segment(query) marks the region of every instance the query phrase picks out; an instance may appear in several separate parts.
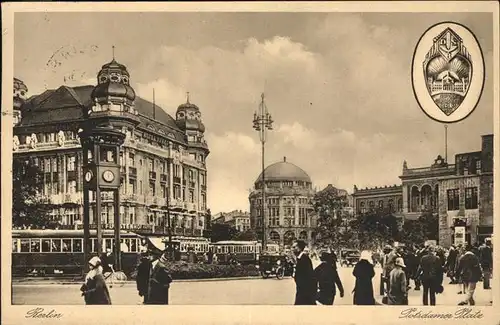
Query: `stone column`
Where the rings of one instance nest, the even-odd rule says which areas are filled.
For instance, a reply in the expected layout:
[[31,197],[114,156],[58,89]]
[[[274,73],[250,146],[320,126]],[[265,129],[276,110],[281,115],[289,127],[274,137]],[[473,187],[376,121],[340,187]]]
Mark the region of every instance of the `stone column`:
[[402,193],[403,209],[402,213],[408,213],[409,211],[409,205],[408,201],[409,197],[408,191],[408,187],[407,185],[403,185],[402,188]]

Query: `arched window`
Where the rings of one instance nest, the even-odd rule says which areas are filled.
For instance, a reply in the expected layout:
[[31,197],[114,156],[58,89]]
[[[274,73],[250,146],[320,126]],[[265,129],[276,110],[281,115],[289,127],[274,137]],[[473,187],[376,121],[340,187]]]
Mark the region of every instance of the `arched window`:
[[307,241],[307,232],[305,231],[301,231],[299,235],[299,239],[302,240]]
[[294,232],[290,231],[287,231],[284,235],[284,242],[285,246],[291,246],[293,242],[296,238]]
[[279,233],[275,231],[271,231],[269,235],[271,241],[277,244],[281,243],[280,242],[280,237]]
[[375,207],[375,202],[373,201],[369,201],[369,206],[370,210],[373,210]]
[[362,213],[366,213],[366,209],[365,202],[361,202],[360,205],[360,212]]
[[397,210],[398,212],[402,212],[403,210],[403,205],[402,200],[400,197],[397,202]]
[[378,204],[378,208],[381,209],[383,209],[384,205],[384,204],[383,200],[379,200]]
[[394,212],[394,200],[392,199],[391,198],[388,202],[388,207],[390,212]]

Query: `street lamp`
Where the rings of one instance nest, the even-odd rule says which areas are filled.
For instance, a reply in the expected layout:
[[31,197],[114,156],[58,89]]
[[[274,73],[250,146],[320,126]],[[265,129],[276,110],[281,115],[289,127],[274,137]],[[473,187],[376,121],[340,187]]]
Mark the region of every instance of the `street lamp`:
[[262,242],[263,251],[266,251],[267,247],[266,223],[265,212],[265,149],[265,144],[266,140],[267,130],[272,130],[272,125],[273,121],[271,116],[268,111],[267,107],[264,100],[264,92],[261,95],[261,102],[259,106],[259,111],[254,113],[253,126],[254,129],[259,132],[260,139],[261,143],[262,153],[262,194],[262,203],[261,207],[262,211],[262,231],[263,235]]

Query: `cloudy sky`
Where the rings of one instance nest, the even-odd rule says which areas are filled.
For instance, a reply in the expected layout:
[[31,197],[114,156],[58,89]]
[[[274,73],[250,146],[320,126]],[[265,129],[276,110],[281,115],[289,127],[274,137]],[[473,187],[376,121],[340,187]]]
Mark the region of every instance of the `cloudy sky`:
[[[315,185],[320,188],[330,183],[351,192],[354,185],[365,187],[399,183],[403,161],[407,160],[409,167],[422,167],[430,165],[438,154],[444,154],[444,125],[431,120],[422,112],[413,96],[411,81],[411,66],[413,51],[418,40],[428,27],[442,21],[452,20],[468,26],[477,37],[485,57],[486,83],[480,103],[472,115],[464,121],[448,126],[448,157],[456,153],[480,150],[480,135],[493,133],[492,57],[493,53],[492,18],[490,14],[344,13],[19,13],[15,15],[15,75],[26,83],[31,95],[63,85],[96,84],[95,77],[101,65],[111,60],[111,45],[116,47],[116,60],[128,67],[132,84],[139,96],[151,100],[153,87],[156,93],[156,102],[172,116],[179,104],[185,102],[185,93],[189,90],[191,101],[200,107],[207,131],[206,136],[211,152],[207,161],[209,173],[209,205],[214,213],[235,209],[248,210],[248,193],[260,171],[260,144],[258,135],[252,128],[253,113],[257,110],[261,93],[265,92],[268,107],[275,121],[267,146],[266,164],[282,160],[283,156],[309,173]],[[72,53],[77,49],[76,53],[63,57],[61,53],[68,51]]]

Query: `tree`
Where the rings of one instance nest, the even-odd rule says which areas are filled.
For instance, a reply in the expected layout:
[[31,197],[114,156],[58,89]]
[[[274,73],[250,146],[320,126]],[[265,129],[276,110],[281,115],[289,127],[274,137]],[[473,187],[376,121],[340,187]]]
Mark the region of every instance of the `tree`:
[[431,212],[423,212],[419,219],[418,219],[422,226],[422,230],[425,238],[425,240],[435,240],[437,241],[439,237],[439,220],[437,214],[435,214]]
[[399,228],[399,220],[391,211],[382,209],[372,209],[365,213],[364,213],[357,218],[357,223],[360,245],[364,248],[372,248],[381,247],[382,245],[391,241],[399,241],[401,238],[401,234]]
[[425,236],[422,223],[420,220],[406,220],[403,225],[403,231],[402,242],[406,244],[406,245],[410,245],[422,243],[425,241]]
[[14,159],[13,164],[13,194],[12,217],[12,227],[50,228],[54,228],[60,223],[56,220],[49,214],[56,206],[50,203],[50,201],[44,200],[41,194],[43,190],[44,183],[43,178],[43,171],[30,160]]
[[258,239],[257,234],[254,229],[249,229],[249,230],[238,232],[234,237],[235,240],[248,241],[254,241]]
[[346,218],[346,214],[344,210],[348,205],[347,195],[332,186],[328,186],[323,190],[315,194],[313,201],[313,205],[314,211],[318,217],[318,221],[316,229],[317,236],[316,239],[316,243],[318,246],[331,247],[338,247],[344,244],[342,236],[342,228],[344,228]]
[[237,234],[238,230],[232,226],[227,224],[217,223],[213,223],[211,226],[211,238],[212,242],[222,241],[225,240],[233,240]]

